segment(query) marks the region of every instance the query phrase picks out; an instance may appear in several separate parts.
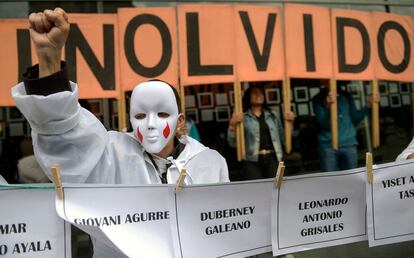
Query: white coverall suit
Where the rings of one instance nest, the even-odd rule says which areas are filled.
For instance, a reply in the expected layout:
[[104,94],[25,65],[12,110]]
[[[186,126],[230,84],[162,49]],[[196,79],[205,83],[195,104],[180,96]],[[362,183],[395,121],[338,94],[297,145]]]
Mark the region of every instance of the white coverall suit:
[[[92,114],[78,105],[78,88],[76,84],[71,82],[72,91],[63,91],[46,96],[26,94],[24,83],[20,83],[12,88],[12,94],[17,106],[29,122],[32,129],[32,136],[35,156],[41,167],[51,179],[50,169],[53,164],[60,164],[62,182],[73,183],[128,184],[160,184],[161,180],[152,162],[136,138],[132,134],[106,130],[99,120]],[[201,184],[225,182],[229,181],[227,165],[225,159],[216,151],[208,148],[188,136],[184,140],[185,147],[167,171],[167,183],[175,183],[179,175],[179,170],[186,167],[187,175],[185,184]],[[125,257],[119,250],[115,250],[98,241],[94,240],[94,257],[106,257],[110,258]],[[140,257],[145,257],[145,254],[136,254]]]

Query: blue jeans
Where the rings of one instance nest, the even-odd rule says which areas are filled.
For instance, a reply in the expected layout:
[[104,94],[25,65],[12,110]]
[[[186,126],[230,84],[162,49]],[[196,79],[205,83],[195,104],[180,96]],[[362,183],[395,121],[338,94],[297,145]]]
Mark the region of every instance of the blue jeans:
[[349,169],[356,168],[358,164],[357,145],[347,146],[341,147],[337,150],[335,150],[330,147],[326,148],[327,147],[319,147],[320,163],[321,171],[323,172],[332,171],[345,170]]

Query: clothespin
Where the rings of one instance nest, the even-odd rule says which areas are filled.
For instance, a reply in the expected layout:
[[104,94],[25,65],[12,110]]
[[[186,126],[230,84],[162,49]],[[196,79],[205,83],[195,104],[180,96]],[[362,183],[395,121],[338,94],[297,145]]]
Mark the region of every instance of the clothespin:
[[285,162],[281,161],[278,166],[277,173],[275,179],[275,184],[276,188],[280,188],[283,180],[283,177],[285,169],[284,163]]
[[186,173],[186,169],[182,169],[180,173],[179,177],[176,184],[175,191],[178,192],[181,188],[184,182],[184,180],[187,174]]
[[62,184],[61,180],[60,169],[59,165],[53,165],[51,171],[52,169],[52,174],[54,178],[54,180],[56,195],[57,195],[59,199],[63,199],[63,191]]
[[367,152],[366,155],[366,167],[368,179],[368,183],[370,183],[370,185],[373,181],[373,165],[372,154],[369,152]]

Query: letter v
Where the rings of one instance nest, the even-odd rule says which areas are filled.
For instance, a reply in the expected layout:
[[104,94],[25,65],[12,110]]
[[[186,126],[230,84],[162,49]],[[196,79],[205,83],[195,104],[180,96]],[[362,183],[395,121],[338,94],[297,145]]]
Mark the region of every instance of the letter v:
[[249,17],[247,11],[240,11],[239,14],[246,34],[249,44],[251,50],[255,61],[256,67],[258,71],[266,71],[267,69],[269,58],[270,56],[271,44],[273,40],[273,36],[276,20],[276,13],[269,13],[266,26],[266,32],[263,47],[262,54],[260,52]]

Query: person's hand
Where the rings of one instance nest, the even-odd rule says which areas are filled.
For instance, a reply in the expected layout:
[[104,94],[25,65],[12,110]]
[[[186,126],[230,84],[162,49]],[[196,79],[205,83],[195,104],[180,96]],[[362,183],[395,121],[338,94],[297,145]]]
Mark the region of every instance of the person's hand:
[[234,131],[237,124],[238,124],[243,121],[244,117],[244,116],[243,112],[234,112],[232,115],[232,116],[229,122],[229,129],[232,131]]
[[284,120],[288,121],[289,122],[293,122],[295,118],[295,116],[294,112],[290,111],[286,112],[284,112]]
[[336,103],[337,97],[338,96],[334,94],[333,95],[330,91],[327,95],[325,100],[327,105],[330,105]]
[[367,106],[370,107],[371,107],[373,103],[379,103],[380,101],[380,96],[377,92],[376,94],[370,95],[367,100]]
[[407,156],[407,159],[414,159],[414,153],[411,153],[411,154]]
[[60,70],[60,61],[62,49],[66,42],[70,27],[67,15],[63,9],[59,8],[55,8],[54,10],[44,10],[44,12],[32,13],[29,15],[30,35],[31,39],[34,44],[39,61],[39,77],[45,77]]

